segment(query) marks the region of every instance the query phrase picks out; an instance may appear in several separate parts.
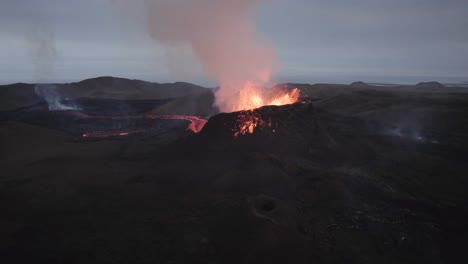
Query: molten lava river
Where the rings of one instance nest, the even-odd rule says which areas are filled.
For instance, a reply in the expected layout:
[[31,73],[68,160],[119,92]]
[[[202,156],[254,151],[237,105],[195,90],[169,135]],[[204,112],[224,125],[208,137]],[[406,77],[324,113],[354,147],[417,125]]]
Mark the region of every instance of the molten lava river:
[[[171,115],[152,115],[130,116],[98,116],[88,115],[81,113],[74,112],[74,114],[83,119],[97,119],[120,120],[183,120],[191,122],[186,129],[195,133],[199,133],[207,122],[208,121],[197,116]],[[103,138],[108,137],[127,136],[132,134],[143,133],[145,130],[133,130],[131,131],[96,131],[84,133],[82,136],[86,138]]]

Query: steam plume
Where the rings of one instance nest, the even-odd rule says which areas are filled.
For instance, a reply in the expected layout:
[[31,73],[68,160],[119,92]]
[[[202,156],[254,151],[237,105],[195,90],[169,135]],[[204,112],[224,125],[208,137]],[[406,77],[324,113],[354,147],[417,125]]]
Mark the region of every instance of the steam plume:
[[277,66],[275,62],[275,52],[269,45],[262,43],[256,33],[251,12],[262,0],[147,0],[149,16],[149,26],[151,35],[160,42],[169,46],[189,46],[207,74],[218,82],[220,86],[216,93],[216,106],[222,111],[231,111],[235,103],[234,97],[238,96],[239,91],[246,81],[263,84],[269,81],[271,74]]
[[81,110],[79,107],[66,101],[61,94],[58,86],[51,84],[37,84],[34,90],[37,96],[43,99],[47,103],[49,111],[55,111],[76,110]]

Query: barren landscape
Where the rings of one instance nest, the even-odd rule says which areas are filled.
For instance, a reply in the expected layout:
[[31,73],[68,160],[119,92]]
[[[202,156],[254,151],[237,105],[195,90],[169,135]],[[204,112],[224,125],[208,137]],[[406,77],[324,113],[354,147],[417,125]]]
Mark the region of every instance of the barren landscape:
[[[0,166],[0,262],[5,263],[457,263],[466,258],[468,188],[468,91],[462,87],[449,87],[436,83],[423,83],[411,86],[374,86],[359,82],[348,85],[322,84],[283,84],[270,88],[284,91],[301,90],[298,103],[221,114],[214,106],[213,90],[186,83],[160,84],[102,76],[76,83],[48,85],[17,84],[0,86]],[[247,120],[256,124],[244,127]]]

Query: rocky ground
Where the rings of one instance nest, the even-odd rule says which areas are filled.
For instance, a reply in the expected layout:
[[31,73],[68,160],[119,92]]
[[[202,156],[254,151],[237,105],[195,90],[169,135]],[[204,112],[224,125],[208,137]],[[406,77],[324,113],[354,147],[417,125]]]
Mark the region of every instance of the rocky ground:
[[[36,104],[22,98],[18,107],[2,112],[0,124],[0,213],[0,263],[465,263],[468,256],[464,249],[468,234],[468,177],[468,94],[463,89],[439,87],[369,87],[361,82],[350,86],[332,85],[290,85],[301,89],[305,102],[279,107],[265,107],[252,111],[213,115],[200,134],[186,132],[185,123],[161,124],[159,130],[122,137],[88,140],[80,138],[79,126],[57,113],[28,108]],[[210,113],[210,93],[198,92],[193,95],[181,94],[149,110],[148,101],[126,103],[135,112],[175,112],[174,107],[188,104],[191,108],[178,111],[191,114]],[[251,134],[234,137],[233,133],[238,127],[238,120],[252,115],[268,121]],[[94,114],[104,102],[81,99]],[[24,107],[31,110],[25,114]]]

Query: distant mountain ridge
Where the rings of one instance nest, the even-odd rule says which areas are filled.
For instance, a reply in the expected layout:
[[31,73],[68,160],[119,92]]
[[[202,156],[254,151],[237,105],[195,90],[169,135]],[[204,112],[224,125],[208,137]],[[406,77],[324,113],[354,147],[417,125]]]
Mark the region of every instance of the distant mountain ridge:
[[65,99],[90,98],[115,99],[122,100],[160,99],[175,98],[207,92],[207,88],[193,84],[184,82],[166,83],[157,83],[114,77],[105,76],[83,80],[79,82],[61,84],[33,84],[19,83],[7,85],[0,85],[0,95],[1,99],[0,111],[10,110],[36,103],[42,99],[35,93],[35,87],[39,85],[43,87],[52,87]]
[[434,82],[434,81],[432,82],[421,82],[417,84],[416,83],[416,87],[421,88],[444,88],[446,87],[442,84],[438,82]]
[[[207,90],[204,87],[189,83],[184,82],[166,83],[159,83],[147,82],[139,80],[132,80],[123,78],[109,77],[98,77],[96,78],[88,79],[75,83],[67,84],[63,87],[74,97],[110,98],[115,99],[158,99],[175,98],[199,93]],[[74,88],[79,88],[78,90]]]

